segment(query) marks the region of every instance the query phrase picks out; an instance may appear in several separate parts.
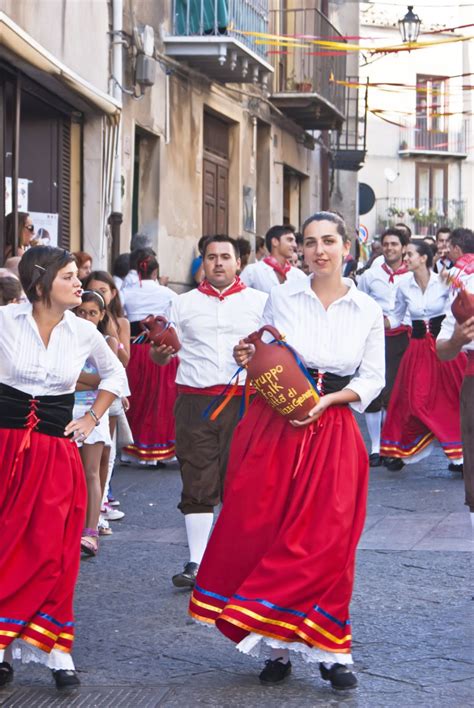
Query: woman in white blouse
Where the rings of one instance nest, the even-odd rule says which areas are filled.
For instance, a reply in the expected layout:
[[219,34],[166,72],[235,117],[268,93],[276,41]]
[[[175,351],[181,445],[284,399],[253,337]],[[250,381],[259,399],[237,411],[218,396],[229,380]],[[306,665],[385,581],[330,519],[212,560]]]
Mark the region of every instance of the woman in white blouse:
[[466,362],[466,354],[459,354],[453,361],[440,362],[435,353],[435,340],[440,330],[449,302],[449,289],[440,277],[432,271],[433,255],[430,246],[423,242],[408,244],[405,260],[411,275],[399,283],[393,316],[386,318],[386,327],[398,327],[408,313],[412,321],[412,333],[409,346],[402,359],[395,383],[381,437],[381,455],[395,459],[387,465],[390,470],[402,469],[404,463],[413,463],[428,455],[437,439],[451,464],[460,464],[462,460],[462,449],[460,423],[460,394]]
[[[81,286],[73,256],[63,249],[41,246],[28,249],[19,265],[21,284],[30,302],[0,308],[0,526],[0,687],[13,679],[12,659],[21,656],[22,661],[38,661],[52,669],[57,688],[74,687],[79,684],[71,654],[74,635],[73,595],[79,567],[81,533],[84,523],[86,500],[85,476],[75,441],[87,438],[126,383],[124,369],[93,325],[76,317],[70,310],[81,303]],[[96,402],[82,417],[72,421],[75,385],[87,358],[93,360],[101,378]]]
[[155,256],[144,250],[142,258],[137,262],[138,281],[121,291],[126,315],[130,322],[132,339],[131,356],[127,371],[131,395],[129,401],[130,405],[127,415],[133,438],[133,443],[123,448],[123,456],[138,459],[140,463],[155,466],[163,466],[164,461],[172,459],[175,455],[175,429],[173,411],[176,395],[176,372],[179,361],[175,357],[167,367],[156,367],[150,359],[150,344],[142,337],[143,331],[139,322],[150,315],[170,317],[171,306],[177,295],[169,288],[158,283],[159,266]]
[[[214,624],[245,653],[257,655],[263,643],[271,648],[271,655],[259,678],[264,683],[280,682],[291,672],[288,649],[294,650],[310,662],[319,662],[321,676],[337,689],[354,689],[358,680],[346,666],[352,663],[349,606],[353,587],[355,551],[364,525],[368,478],[368,457],[361,434],[349,407],[361,412],[380,392],[384,383],[384,332],[381,306],[342,276],[343,259],[351,247],[343,220],[335,214],[322,211],[309,218],[303,226],[304,256],[311,275],[303,281],[289,282],[272,290],[262,319],[277,328],[302,357],[320,386],[321,399],[303,422],[287,421],[257,396],[234,433],[227,475],[223,508],[204,555],[190,604],[190,614],[198,620]],[[237,363],[245,365],[253,354],[253,347],[241,341],[234,351]]]

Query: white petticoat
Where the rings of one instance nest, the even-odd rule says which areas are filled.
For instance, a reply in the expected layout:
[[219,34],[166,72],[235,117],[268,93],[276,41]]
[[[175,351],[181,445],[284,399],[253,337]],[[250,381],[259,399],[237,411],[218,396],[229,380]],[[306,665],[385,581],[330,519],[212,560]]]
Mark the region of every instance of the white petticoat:
[[301,655],[305,662],[310,663],[328,662],[329,664],[337,663],[345,665],[349,664],[353,664],[352,654],[340,654],[324,651],[318,648],[311,648],[304,644],[297,642],[285,642],[269,637],[252,632],[235,646],[239,651],[254,657],[259,658],[265,645],[273,649],[284,649],[296,652]]
[[31,662],[40,663],[50,669],[59,670],[75,670],[74,663],[71,654],[54,648],[49,654],[43,651],[37,647],[29,644],[20,639],[15,639],[8,648],[4,650],[0,650],[0,663],[6,661],[11,664],[13,660],[21,660],[22,664]]

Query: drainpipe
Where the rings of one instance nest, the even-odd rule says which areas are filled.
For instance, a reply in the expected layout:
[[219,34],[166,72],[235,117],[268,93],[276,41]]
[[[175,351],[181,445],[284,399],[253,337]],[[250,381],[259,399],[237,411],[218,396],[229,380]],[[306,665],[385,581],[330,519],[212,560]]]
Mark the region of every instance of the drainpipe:
[[[123,220],[122,207],[122,190],[121,169],[122,165],[121,142],[121,128],[122,118],[120,117],[116,146],[116,151],[114,163],[112,202],[112,211],[109,218],[112,240],[112,260],[120,253],[120,228]],[[123,43],[122,39],[123,21],[123,0],[112,0],[112,74],[114,78],[113,83],[113,97],[122,105],[123,67]]]

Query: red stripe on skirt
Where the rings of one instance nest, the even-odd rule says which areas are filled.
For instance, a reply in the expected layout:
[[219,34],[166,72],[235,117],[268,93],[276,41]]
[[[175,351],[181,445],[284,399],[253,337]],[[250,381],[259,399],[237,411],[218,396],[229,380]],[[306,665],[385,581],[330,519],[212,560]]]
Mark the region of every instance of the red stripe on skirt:
[[223,507],[202,561],[190,604],[190,614],[204,621],[214,621],[221,632],[236,643],[252,632],[320,648],[337,653],[350,652],[349,607],[353,586],[355,551],[365,520],[368,477],[367,453],[358,426],[347,406],[330,407],[319,421],[306,429],[295,429],[258,397],[234,432],[227,474]]
[[31,434],[30,446],[19,456],[9,490],[6,484],[25,430],[0,429],[0,513],[1,521],[0,546],[0,617],[7,619],[0,624],[0,641],[2,646],[7,646],[16,638],[20,638],[48,652],[55,647],[70,651],[72,639],[66,643],[58,638],[61,633],[74,634],[73,626],[64,626],[73,622],[73,595],[79,569],[81,532],[84,524],[86,501],[85,477],[77,446],[66,439],[35,432]]
[[175,457],[175,428],[173,410],[177,394],[175,381],[177,368],[179,363],[178,358],[174,357],[167,366],[158,366],[151,361],[149,354],[151,344],[132,344],[130,361],[127,367],[127,373],[131,394],[129,399],[130,405],[127,415],[134,441],[133,445],[124,448],[124,452],[141,460],[166,460]]

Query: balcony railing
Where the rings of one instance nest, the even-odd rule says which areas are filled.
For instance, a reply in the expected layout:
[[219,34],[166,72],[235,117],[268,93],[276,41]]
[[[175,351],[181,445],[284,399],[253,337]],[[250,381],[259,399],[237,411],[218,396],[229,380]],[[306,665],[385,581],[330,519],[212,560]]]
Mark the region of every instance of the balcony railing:
[[272,69],[265,59],[266,52],[265,46],[258,43],[254,33],[268,33],[268,0],[173,0],[172,27],[170,35],[164,37],[166,52],[177,59],[185,61],[194,68],[223,83],[266,80]]
[[413,234],[424,235],[434,235],[439,227],[444,226],[456,228],[464,225],[465,202],[458,200],[432,199],[394,198],[389,197],[376,199],[377,232],[381,232],[384,228],[395,225],[400,222],[405,223],[412,229]]
[[426,119],[419,117],[415,126],[400,129],[400,136],[399,155],[406,156],[419,154],[446,157],[456,157],[463,158],[467,157],[466,147],[469,122],[464,120],[462,128],[456,130],[446,125],[445,129],[441,129],[441,126],[435,129],[431,129],[426,126]]
[[340,131],[331,131],[331,145],[334,167],[339,170],[356,171],[362,168],[366,154],[367,120],[368,88],[365,89],[365,95],[358,91],[359,76],[348,76],[347,81],[349,85],[345,90],[345,121]]
[[270,33],[298,40],[283,47],[269,48],[268,56],[274,68],[272,101],[286,114],[307,130],[340,127],[344,119],[345,101],[345,88],[335,82],[346,79],[346,52],[336,53],[311,42],[311,38],[330,39],[339,38],[341,42],[345,41],[337,29],[318,9],[297,9],[275,10],[270,12]]

